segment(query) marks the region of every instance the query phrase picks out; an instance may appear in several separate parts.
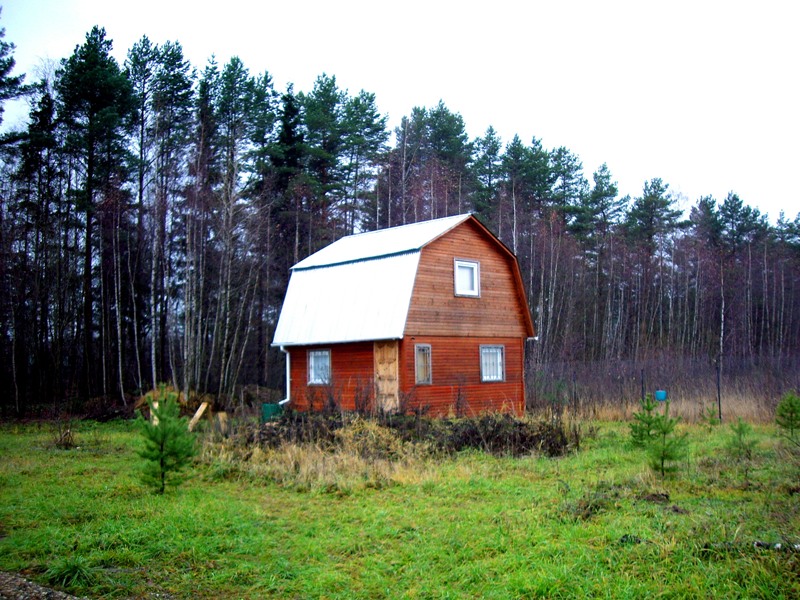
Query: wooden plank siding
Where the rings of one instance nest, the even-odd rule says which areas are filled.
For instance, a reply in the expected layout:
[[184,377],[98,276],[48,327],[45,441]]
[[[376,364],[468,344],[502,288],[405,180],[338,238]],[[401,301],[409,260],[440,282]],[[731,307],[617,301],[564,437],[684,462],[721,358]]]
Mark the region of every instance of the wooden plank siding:
[[[462,337],[416,336],[403,339],[400,346],[401,396],[401,406],[406,410],[423,410],[428,414],[435,416],[457,415],[472,416],[488,411],[501,411],[522,414],[524,410],[524,340],[519,337]],[[480,345],[504,345],[505,365],[505,382],[482,382],[480,376]],[[415,344],[429,344],[431,348],[431,384],[415,384]]]
[[[374,393],[374,365],[373,342],[362,342],[357,343],[294,347],[288,348],[290,355],[290,387],[292,408],[299,410],[321,410],[328,405],[351,411],[357,408],[368,408],[372,406]],[[308,385],[308,351],[328,348],[331,352],[331,383],[327,385]]]
[[[290,384],[292,407],[301,410],[319,410],[327,406],[350,410],[375,408],[376,385],[388,409],[393,408],[394,395],[401,411],[423,410],[432,415],[474,415],[489,411],[504,411],[523,414],[525,404],[524,375],[524,343],[534,332],[516,259],[510,251],[475,219],[471,217],[422,247],[404,331],[404,339],[290,347]],[[456,258],[479,262],[480,293],[478,297],[455,296],[454,263]],[[502,345],[504,350],[505,381],[481,382],[481,345]],[[308,350],[330,349],[332,380],[329,385],[308,385]],[[429,344],[431,349],[431,383],[416,385],[415,344]]]
[[[423,248],[405,329],[405,336],[427,335],[488,337],[492,336],[525,338],[534,335],[514,257],[495,239],[475,222],[467,221]],[[480,265],[480,297],[455,296],[454,283],[454,262],[456,258],[477,261]]]

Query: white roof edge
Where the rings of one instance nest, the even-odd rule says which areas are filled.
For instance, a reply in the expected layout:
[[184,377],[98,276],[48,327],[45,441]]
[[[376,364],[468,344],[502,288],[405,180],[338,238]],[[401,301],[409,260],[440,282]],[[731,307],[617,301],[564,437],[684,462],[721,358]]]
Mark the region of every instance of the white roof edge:
[[340,239],[295,264],[291,269],[295,271],[393,256],[417,251],[471,217],[471,213],[462,214],[351,235]]
[[342,344],[362,343],[366,342],[383,341],[390,340],[388,341],[402,340],[403,336],[398,337],[393,336],[391,337],[383,337],[379,338],[369,337],[361,339],[328,340],[310,343],[292,342],[277,343],[273,342],[269,345],[272,347],[278,347],[291,348],[296,347],[319,346]]
[[365,257],[355,258],[348,260],[342,260],[338,262],[332,262],[321,264],[314,264],[307,266],[301,266],[302,261],[301,261],[289,269],[293,272],[296,271],[302,271],[334,267],[343,265],[377,260],[399,256],[419,252],[420,248],[411,248],[413,249],[404,250],[396,252]]

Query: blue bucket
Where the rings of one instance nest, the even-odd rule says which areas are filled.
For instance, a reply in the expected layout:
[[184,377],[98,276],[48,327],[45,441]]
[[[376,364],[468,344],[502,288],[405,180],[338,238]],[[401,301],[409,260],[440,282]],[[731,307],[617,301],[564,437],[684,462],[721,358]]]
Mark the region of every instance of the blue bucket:
[[666,401],[668,396],[666,390],[656,390],[655,393],[655,399],[660,402]]

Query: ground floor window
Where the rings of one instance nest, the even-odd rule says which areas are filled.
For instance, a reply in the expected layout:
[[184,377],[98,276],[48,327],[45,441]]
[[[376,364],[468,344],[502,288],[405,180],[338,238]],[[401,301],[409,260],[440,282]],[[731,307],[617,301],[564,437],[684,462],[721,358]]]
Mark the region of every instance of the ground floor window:
[[427,344],[415,344],[415,362],[416,384],[432,384],[431,346]]
[[331,351],[326,349],[324,350],[312,350],[308,351],[308,385],[326,385],[330,383],[331,379]]
[[481,345],[480,350],[481,382],[501,382],[505,380],[504,356],[504,346],[500,345]]

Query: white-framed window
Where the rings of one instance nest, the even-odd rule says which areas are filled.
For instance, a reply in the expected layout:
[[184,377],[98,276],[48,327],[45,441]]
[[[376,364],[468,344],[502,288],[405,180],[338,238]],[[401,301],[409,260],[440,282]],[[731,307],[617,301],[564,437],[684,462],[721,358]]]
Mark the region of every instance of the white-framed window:
[[480,297],[480,266],[478,261],[459,259],[454,259],[454,281],[455,295],[459,296]]
[[326,385],[331,383],[331,352],[328,348],[323,350],[308,350],[308,385]]
[[505,380],[504,346],[500,345],[480,345],[481,382],[501,382]]
[[416,384],[432,384],[432,371],[431,348],[430,344],[415,344],[415,376]]

